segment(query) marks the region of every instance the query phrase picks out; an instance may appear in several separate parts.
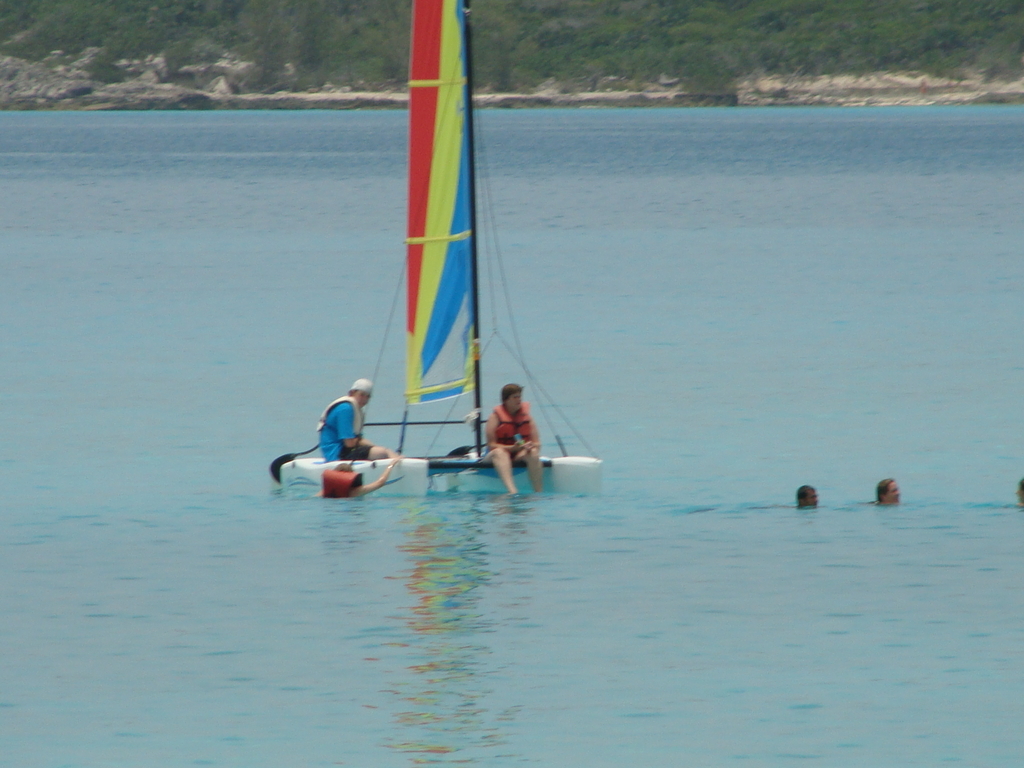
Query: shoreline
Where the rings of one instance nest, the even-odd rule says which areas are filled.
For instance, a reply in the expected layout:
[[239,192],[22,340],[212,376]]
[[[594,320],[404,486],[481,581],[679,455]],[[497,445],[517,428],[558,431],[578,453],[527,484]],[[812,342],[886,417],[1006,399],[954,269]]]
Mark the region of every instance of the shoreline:
[[[650,84],[641,90],[568,91],[552,81],[531,93],[476,93],[473,100],[477,107],[501,109],[532,108],[669,107],[704,106],[916,106],[991,104],[1024,104],[1024,77],[1010,81],[987,81],[979,75],[957,79],[935,77],[918,72],[878,72],[861,75],[791,76],[751,76],[738,81],[733,89],[714,92],[691,92],[672,85]],[[105,84],[90,80],[84,69],[73,65],[52,67],[11,57],[0,57],[0,111],[66,110],[97,111],[116,110],[405,109],[409,98],[405,90],[356,91],[331,86],[303,92],[241,93],[222,76],[200,88],[167,82],[152,67],[137,77],[119,83]]]
[[747,78],[739,82],[737,89],[741,106],[944,106],[986,104],[1024,104],[1024,77],[1014,80],[987,80],[978,74],[958,79],[937,77],[918,72],[876,72],[862,75],[786,76],[764,76]]

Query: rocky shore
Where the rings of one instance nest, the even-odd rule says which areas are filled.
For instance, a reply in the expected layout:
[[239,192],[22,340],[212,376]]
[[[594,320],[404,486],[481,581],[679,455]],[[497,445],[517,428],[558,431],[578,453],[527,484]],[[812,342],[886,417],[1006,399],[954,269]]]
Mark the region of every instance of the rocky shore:
[[[192,109],[332,109],[403,108],[408,104],[406,91],[363,91],[329,85],[315,90],[266,93],[244,92],[244,82],[251,63],[226,58],[212,64],[183,66],[171,73],[163,57],[153,55],[142,60],[118,62],[126,77],[121,83],[102,83],[91,79],[87,69],[98,49],[88,49],[72,61],[57,51],[41,63],[0,56],[0,110],[58,109],[83,110]],[[980,77],[947,80],[917,73],[878,73],[856,76],[789,77],[775,76],[750,77],[740,82],[734,91],[697,93],[681,90],[677,81],[664,77],[640,90],[599,89],[573,92],[550,80],[532,93],[479,93],[474,97],[478,106],[500,108],[540,107],[661,106],[738,106],[819,105],[839,106],[938,105],[997,103],[1024,103],[1024,79],[1009,81],[987,81]]]
[[1024,104],[1024,78],[1011,81],[986,80],[979,75],[960,79],[940,78],[915,72],[877,72],[864,75],[840,75],[813,77],[781,76],[750,77],[740,82],[737,88],[737,103],[744,106],[785,105],[867,106],[997,104]]

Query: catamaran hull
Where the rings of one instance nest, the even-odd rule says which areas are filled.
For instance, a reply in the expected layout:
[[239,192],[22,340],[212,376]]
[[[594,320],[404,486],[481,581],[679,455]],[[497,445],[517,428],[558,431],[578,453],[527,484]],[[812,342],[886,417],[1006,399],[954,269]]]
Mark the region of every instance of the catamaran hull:
[[[424,496],[431,492],[445,493],[450,492],[500,494],[507,492],[493,468],[481,465],[474,459],[426,459],[404,458],[393,471],[390,482],[377,491],[375,495],[398,496]],[[544,492],[573,495],[596,495],[601,493],[602,460],[587,457],[544,458]],[[321,459],[298,459],[282,465],[280,472],[282,487],[313,493],[320,491],[323,471],[337,466],[340,462],[326,462]],[[352,462],[353,470],[362,473],[364,483],[373,482],[386,468],[388,460]],[[512,473],[519,492],[528,493],[531,489],[526,468],[517,466]]]
[[[455,492],[497,494],[507,493],[504,485],[492,467],[478,465],[475,460],[456,460],[442,459],[430,461],[430,490],[440,492]],[[573,495],[598,495],[601,491],[602,460],[586,457],[542,458],[544,492]],[[526,467],[517,465],[513,469],[513,479],[519,492],[528,493],[532,491]]]

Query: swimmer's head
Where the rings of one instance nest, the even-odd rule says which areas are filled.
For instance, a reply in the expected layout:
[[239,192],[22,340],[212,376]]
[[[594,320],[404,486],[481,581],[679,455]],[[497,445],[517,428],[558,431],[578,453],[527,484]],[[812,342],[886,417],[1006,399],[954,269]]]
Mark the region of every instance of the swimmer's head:
[[876,490],[876,500],[879,505],[895,505],[900,503],[900,491],[895,479],[891,478],[886,478],[878,483]]
[[808,485],[799,487],[796,494],[797,504],[798,507],[816,507],[818,504],[818,496],[815,488]]

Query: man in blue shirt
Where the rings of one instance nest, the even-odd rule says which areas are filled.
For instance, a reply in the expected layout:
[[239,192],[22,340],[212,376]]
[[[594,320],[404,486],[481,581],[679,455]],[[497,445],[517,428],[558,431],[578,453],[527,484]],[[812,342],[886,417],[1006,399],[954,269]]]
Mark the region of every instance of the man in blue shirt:
[[320,449],[324,459],[328,461],[397,458],[398,454],[385,447],[375,445],[361,436],[364,420],[363,410],[371,398],[373,385],[371,381],[362,378],[354,382],[347,395],[332,402],[321,417],[318,427],[320,435]]

